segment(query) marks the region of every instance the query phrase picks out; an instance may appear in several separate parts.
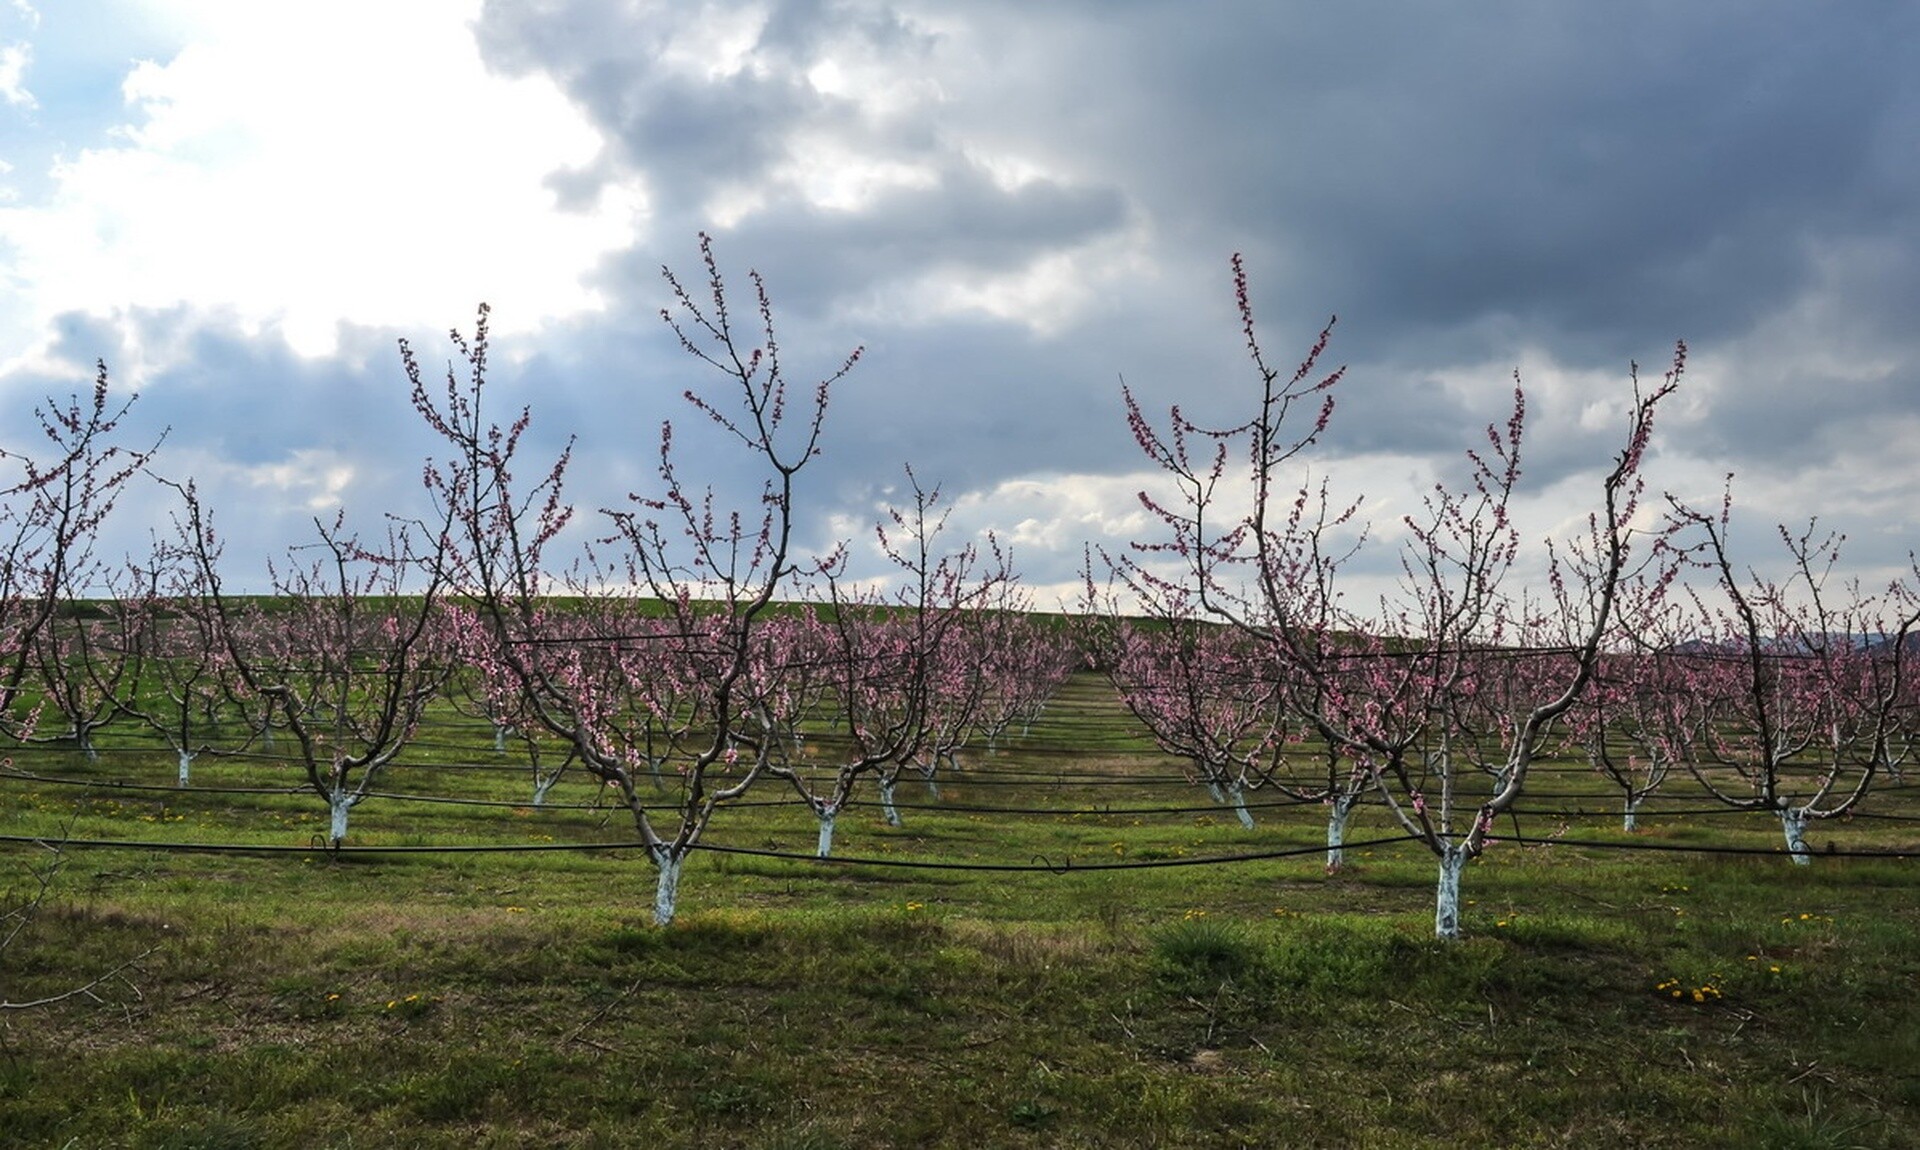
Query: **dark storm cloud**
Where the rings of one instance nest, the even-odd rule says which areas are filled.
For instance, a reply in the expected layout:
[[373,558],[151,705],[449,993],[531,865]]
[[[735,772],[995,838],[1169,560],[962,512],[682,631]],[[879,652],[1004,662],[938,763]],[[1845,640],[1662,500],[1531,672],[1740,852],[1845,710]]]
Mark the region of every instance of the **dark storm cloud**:
[[1885,8],[1886,19],[1835,20],[1829,10],[1783,5],[1480,5],[1462,7],[1273,5],[1149,12],[1109,23],[1098,46],[1126,59],[1101,71],[1129,76],[1105,129],[1072,119],[1081,149],[1161,160],[1134,166],[1132,188],[1156,217],[1192,216],[1194,230],[1241,237],[1299,269],[1288,285],[1305,308],[1342,311],[1423,342],[1490,317],[1509,317],[1575,348],[1588,363],[1614,361],[1623,342],[1667,337],[1682,322],[1700,340],[1738,332],[1804,283],[1812,244],[1910,213],[1914,158],[1885,127],[1910,111],[1914,16]]
[[941,172],[936,187],[888,192],[859,215],[794,204],[754,215],[726,233],[724,246],[778,284],[789,312],[818,320],[840,305],[916,279],[951,272],[1015,272],[1039,252],[1081,244],[1121,225],[1126,205],[1112,189],[1075,188],[1044,180],[1013,190],[999,189],[979,172],[963,168]]
[[[1848,13],[1791,4],[1361,6],[1299,4],[966,6],[801,5],[781,8],[750,55],[764,68],[711,79],[659,71],[648,55],[687,26],[689,9],[637,8],[625,19],[579,4],[488,9],[481,41],[506,67],[548,70],[613,137],[664,203],[663,234],[704,225],[695,208],[717,181],[762,175],[796,125],[840,124],[866,145],[938,161],[943,177],[934,189],[882,199],[863,212],[822,213],[788,202],[744,219],[731,238],[749,260],[802,271],[798,294],[822,310],[896,268],[991,258],[999,244],[1030,253],[1069,247],[1134,215],[1203,266],[1238,248],[1253,255],[1270,315],[1296,326],[1330,310],[1348,317],[1341,336],[1368,361],[1409,370],[1512,354],[1518,332],[1573,366],[1623,368],[1628,358],[1658,355],[1680,334],[1702,345],[1737,338],[1808,288],[1822,245],[1912,220],[1915,157],[1910,148],[1918,19],[1905,8]],[[939,84],[947,99],[880,137],[796,78],[848,36]],[[1082,185],[1050,189],[1054,212],[994,197],[954,156],[972,138],[1022,148],[1074,170]],[[1390,434],[1370,418],[1373,441]]]

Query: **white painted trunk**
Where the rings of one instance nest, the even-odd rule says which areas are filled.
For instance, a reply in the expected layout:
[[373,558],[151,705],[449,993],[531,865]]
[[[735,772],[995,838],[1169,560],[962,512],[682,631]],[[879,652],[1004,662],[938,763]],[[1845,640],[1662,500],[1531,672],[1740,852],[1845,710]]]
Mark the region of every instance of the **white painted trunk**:
[[1464,848],[1456,844],[1447,844],[1439,858],[1438,879],[1436,893],[1435,934],[1438,939],[1455,939],[1460,937],[1460,878],[1467,856]]
[[1236,782],[1229,784],[1229,794],[1236,816],[1244,829],[1251,830],[1255,828],[1255,821],[1246,805],[1243,787]]
[[496,753],[505,753],[507,736],[512,730],[511,726],[495,723],[494,728],[494,749]]
[[1802,810],[1789,809],[1779,812],[1786,844],[1793,862],[1797,865],[1810,865],[1810,853],[1804,837],[1809,820]]
[[559,775],[543,776],[536,776],[533,793],[532,802],[535,807],[543,806],[547,796],[552,787],[557,781]]
[[828,805],[823,805],[815,809],[819,824],[819,830],[816,853],[819,858],[828,858],[831,854],[835,822],[838,808]]
[[1216,804],[1222,804],[1226,803],[1226,797],[1219,783],[1215,780],[1209,779],[1206,784],[1209,795]]
[[889,826],[898,828],[904,824],[895,805],[894,791],[895,785],[894,780],[882,778],[879,782],[879,791],[885,820]]
[[1624,803],[1623,812],[1623,832],[1632,833],[1637,832],[1637,810],[1640,803],[1639,799],[1629,797]]
[[936,780],[929,774],[926,779],[926,785],[930,798],[937,800],[940,798],[940,791]]
[[1326,867],[1329,872],[1339,870],[1344,864],[1344,840],[1346,827],[1356,802],[1354,796],[1338,796],[1330,803],[1326,835],[1327,848]]
[[332,844],[337,845],[346,837],[350,812],[355,803],[354,795],[343,789],[333,793],[329,798],[329,804],[331,817],[329,839]]
[[672,856],[664,848],[652,852],[658,870],[654,911],[654,923],[658,926],[668,926],[674,917],[678,888],[684,856]]
[[177,777],[177,785],[184,788],[190,785],[190,779],[191,765],[196,753],[182,749],[178,754]]

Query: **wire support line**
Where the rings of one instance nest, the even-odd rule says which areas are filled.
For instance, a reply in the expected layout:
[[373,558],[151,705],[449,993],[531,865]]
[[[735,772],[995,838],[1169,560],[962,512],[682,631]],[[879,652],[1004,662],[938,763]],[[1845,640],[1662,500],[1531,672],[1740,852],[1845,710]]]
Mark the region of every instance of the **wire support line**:
[[158,853],[321,856],[338,855],[500,853],[615,851],[646,848],[646,843],[630,841],[604,843],[448,844],[403,844],[376,846],[209,843],[187,843],[140,840],[77,839],[47,836],[0,834],[0,842],[33,844],[60,849],[70,848],[144,850]]
[[[936,812],[1109,817],[1211,813],[1235,809],[1229,804],[1152,807],[1014,807],[896,801],[892,805],[895,809]],[[292,796],[314,793],[311,785],[306,783],[284,788],[188,787],[95,780],[64,779],[0,770],[0,777],[55,785],[120,792],[153,792],[174,795],[213,794],[242,794]],[[491,808],[593,811],[619,810],[619,806],[603,802],[583,803],[532,802],[525,800],[472,798],[370,790],[360,793],[363,799]],[[806,800],[796,797],[778,799],[736,800],[723,804],[730,809],[807,807]],[[1293,799],[1242,803],[1249,812],[1319,805],[1320,800]],[[873,799],[847,799],[840,808],[884,808],[889,804]],[[664,801],[647,806],[676,807],[680,803]]]
[[132,783],[114,780],[84,779],[66,779],[15,770],[0,770],[0,779],[13,779],[52,785],[116,791],[161,792],[178,795],[205,794],[295,795],[312,789],[305,783],[284,787],[210,787],[197,784],[185,787],[173,785]]
[[[1086,871],[1136,870],[1247,863],[1326,853],[1329,848],[1323,844],[1269,851],[1128,861],[1076,861],[1069,854],[1058,864],[1039,854],[1032,863],[976,863],[829,855],[823,858],[814,854],[700,843],[694,849],[717,853],[773,858],[807,863],[916,869],[1014,873],[1039,872],[1058,874]],[[1417,841],[1417,836],[1401,835],[1342,844],[1344,849],[1360,849]]]
[[[637,841],[570,843],[480,844],[310,845],[163,842],[148,840],[80,839],[0,833],[0,842],[67,848],[143,850],[159,853],[329,856],[620,851],[649,848]],[[1054,872],[1141,869],[1254,862],[1322,853],[1329,848],[1321,844],[1281,850],[1152,860],[1075,862],[1070,855],[1059,864],[1046,860],[1027,864],[942,862],[866,856],[829,856],[696,842],[689,850],[841,865],[1000,872]],[[1568,839],[1504,835],[1487,838],[1489,846],[1563,847],[1778,858],[1789,854],[1786,849]],[[1809,850],[1808,856],[1833,858],[1920,859],[1920,847],[1913,850]],[[1342,849],[1355,850],[1425,841],[1423,836],[1407,835],[1345,842]]]
[[[1711,854],[1758,857],[1791,857],[1792,853],[1779,846],[1766,848],[1643,842],[1615,842],[1600,840],[1574,840],[1559,838],[1538,838],[1516,835],[1489,836],[1488,844],[1511,844],[1525,846],[1572,847],[1630,851]],[[1899,860],[1920,859],[1920,846],[1912,850],[1871,850],[1809,849],[1804,853],[1809,857],[1894,859]]]
[[[1051,816],[1120,817],[1146,815],[1212,814],[1235,809],[1232,803],[1179,806],[1137,807],[1029,807],[947,803],[920,803],[898,800],[891,804],[895,809],[934,812]],[[101,791],[159,793],[180,796],[203,794],[291,796],[313,793],[312,785],[304,782],[287,787],[255,787],[147,784],[110,780],[59,778],[14,770],[0,770],[0,778]],[[367,790],[362,797],[393,801],[494,808],[576,811],[606,811],[620,808],[601,802],[564,802],[474,798]],[[1778,814],[1770,809],[1709,804],[1696,809],[1636,810],[1635,819],[1730,817]],[[1602,808],[1597,810],[1516,807],[1512,814],[1531,818],[1570,820],[1578,819],[1613,820],[1623,816],[1619,809]],[[1243,802],[1249,813],[1326,805],[1323,799],[1295,798]],[[804,799],[797,798],[738,800],[726,804],[730,809],[774,808],[807,805]],[[1855,810],[1840,818],[1900,822],[1920,822],[1920,816]],[[849,798],[840,808],[884,808],[890,804],[871,798]],[[1381,804],[1363,798],[1359,806],[1368,810]],[[968,779],[950,780],[950,786],[969,786]],[[679,804],[665,801],[647,805],[673,807]]]
[[[1200,781],[1181,774],[1123,774],[1098,772],[1008,771],[966,764],[957,768],[938,768],[932,775],[917,766],[906,768],[899,777],[903,785],[928,782],[981,787],[1039,787],[1043,786],[1106,787],[1180,787],[1205,785]],[[441,771],[511,774],[524,776],[539,768],[529,762],[488,763],[420,761],[397,757],[379,770],[404,772]],[[305,768],[305,760],[298,756],[243,753],[222,753],[212,761],[194,763],[195,774],[238,766],[289,766]],[[799,764],[794,769],[828,771],[836,769],[829,764]],[[152,769],[160,772],[171,767],[157,764]],[[0,777],[13,772],[0,769]]]
[[[353,845],[305,845],[210,843],[173,843],[145,840],[80,839],[0,834],[0,842],[67,848],[137,850],[159,853],[287,856],[351,856],[651,850],[644,842],[585,843]],[[777,859],[802,863],[906,869],[1014,873],[1066,873],[1240,864],[1325,853],[1325,844],[1278,850],[1217,855],[1125,861],[1076,861],[1070,854],[1057,863],[1041,855],[1027,863],[949,862],[864,856],[831,856],[694,842],[686,850]],[[1416,841],[1416,836],[1403,835],[1343,844],[1346,849],[1360,849]]]

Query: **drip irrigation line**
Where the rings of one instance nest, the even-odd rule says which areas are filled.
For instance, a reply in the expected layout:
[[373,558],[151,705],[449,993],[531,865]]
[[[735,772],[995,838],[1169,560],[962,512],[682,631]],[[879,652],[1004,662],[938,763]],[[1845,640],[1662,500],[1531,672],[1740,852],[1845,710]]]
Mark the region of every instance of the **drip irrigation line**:
[[[1680,818],[1695,819],[1713,816],[1763,816],[1778,817],[1779,812],[1771,808],[1737,807],[1716,804],[1695,809],[1639,809],[1634,812],[1635,819],[1666,818]],[[1518,813],[1554,818],[1621,818],[1625,812],[1618,809],[1609,810],[1516,808]],[[1852,810],[1840,815],[1814,815],[1815,820],[1841,819],[1872,819],[1897,822],[1920,822],[1920,816],[1858,810]]]
[[[1080,815],[1106,817],[1157,814],[1215,813],[1234,810],[1233,804],[1210,804],[1202,806],[1062,808],[985,806],[964,804],[894,802],[895,809],[963,813],[987,813],[1056,816]],[[1307,805],[1303,800],[1284,802],[1245,803],[1246,810],[1255,811]],[[887,804],[879,800],[849,798],[841,807],[884,808]],[[787,802],[759,804],[766,806],[805,805],[802,799]],[[744,804],[731,803],[727,806],[738,806]]]
[[[1201,786],[1205,783],[1180,774],[1115,774],[1099,772],[1024,771],[962,765],[959,769],[939,768],[931,778],[919,768],[909,767],[901,774],[901,782],[909,784],[931,781],[971,786],[1091,786],[1104,787]],[[526,774],[536,769],[532,763],[428,762],[396,759],[381,767],[380,771],[468,771],[492,773]],[[224,753],[210,751],[206,754],[219,756],[213,762],[195,762],[195,772],[218,769],[226,765],[288,765],[304,767],[305,759],[290,755],[266,755],[250,752]],[[814,766],[803,765],[795,769],[829,771],[836,769],[827,763]],[[170,765],[154,764],[154,770],[166,770]]]
[[[1203,814],[1235,809],[1230,803],[1183,806],[1137,807],[1024,807],[894,801],[895,809],[942,812],[1050,816],[1123,817],[1127,816]],[[294,796],[310,792],[310,786],[264,787],[146,784],[112,780],[66,779],[15,770],[0,770],[0,778],[115,792],[148,792],[174,795],[223,794]],[[395,801],[496,808],[595,811],[615,809],[602,803],[569,803],[508,799],[489,799],[367,790],[362,797]],[[1645,809],[1634,811],[1636,819],[1726,817],[1776,814],[1766,809],[1725,806],[1708,800],[1699,809]],[[1512,815],[1546,819],[1616,819],[1624,816],[1620,809],[1547,809],[1520,807]],[[1324,805],[1324,800],[1292,797],[1242,803],[1249,812]],[[805,801],[797,797],[777,800],[742,800],[724,804],[737,809],[806,806]],[[1896,822],[1920,822],[1920,816],[1857,810],[1841,817]],[[849,798],[841,807],[883,808],[889,804],[874,798]],[[971,780],[955,779],[950,785],[973,785]],[[1380,806],[1376,801],[1361,801],[1364,808]]]
[[[642,842],[487,844],[436,844],[349,846],[163,842],[159,841],[56,838],[45,836],[0,834],[0,842],[69,848],[142,850],[158,853],[284,855],[338,855],[516,853],[617,851],[647,848]],[[1077,862],[1069,855],[1058,864],[1038,855],[1040,861],[1026,864],[945,862],[860,856],[828,856],[696,842],[690,850],[782,859],[801,862],[919,869],[1012,872],[1119,870],[1240,863],[1317,854],[1329,849],[1321,844],[1280,850],[1166,859]],[[1507,835],[1488,838],[1488,844],[1759,857],[1779,857],[1790,853],[1780,847],[1762,848],[1547,838]],[[1920,851],[1834,850],[1807,851],[1810,857],[1920,859]],[[1341,849],[1356,850],[1423,840],[1414,834],[1346,842]]]
[[1913,822],[1920,823],[1920,816],[1885,813],[1868,810],[1850,811],[1839,817],[1843,821],[1858,819],[1863,820],[1874,820],[1898,822]]
[[[1540,838],[1512,835],[1488,837],[1488,843],[1513,844],[1525,846],[1559,846],[1616,850],[1776,857],[1787,856],[1791,853],[1780,847],[1758,848],[1704,845]],[[1810,857],[1920,859],[1920,848],[1904,851],[1809,849],[1805,853]]]
[[[1230,804],[1209,804],[1204,806],[1059,808],[1035,807],[1005,807],[959,804],[894,802],[895,809],[964,813],[1022,814],[1026,815],[1119,817],[1140,815],[1210,813],[1233,809]],[[0,778],[11,778],[53,785],[117,791],[157,792],[174,795],[211,794],[249,794],[291,796],[313,793],[310,786],[304,784],[287,788],[187,787],[91,780],[62,779],[11,771],[0,771]],[[599,803],[564,803],[415,794],[402,792],[362,791],[361,798],[404,802],[494,808],[557,810],[616,810],[621,808]],[[806,807],[806,801],[798,796],[776,800],[741,800],[724,803],[730,809]],[[1282,801],[1248,802],[1243,804],[1250,812],[1318,804],[1318,800],[1291,799]],[[840,807],[884,808],[887,804],[878,800],[849,798]]]
[[66,786],[117,791],[152,791],[183,795],[192,794],[234,794],[293,795],[309,789],[305,784],[288,787],[211,787],[196,785],[185,787],[134,783],[111,780],[79,779],[65,779],[14,770],[0,770],[0,778],[14,779],[58,786]]
[[[830,856],[822,858],[817,855],[757,848],[733,847],[701,843],[692,848],[709,852],[773,858],[812,863],[938,870],[1001,872],[1046,872],[1056,874],[1084,871],[1157,869],[1161,868],[1235,864],[1325,853],[1329,848],[1323,844],[1280,850],[1194,857],[1124,861],[1076,861],[1069,855],[1057,864],[1041,856],[1035,856],[1039,861],[1025,864],[940,862],[923,860]],[[1393,837],[1344,843],[1342,849],[1360,849],[1415,841],[1416,836],[1402,835]]]
[[130,840],[79,839],[21,835],[0,834],[0,842],[37,844],[62,849],[70,847],[153,851],[159,853],[208,854],[309,855],[438,854],[602,851],[645,849],[645,844],[638,842],[585,843],[469,844],[366,846],[350,846],[213,843],[188,843]]
[[[351,856],[610,851],[648,849],[643,842],[348,846],[205,843],[175,843],[133,840],[79,839],[0,834],[0,842],[69,848],[137,850],[155,853],[256,855]],[[688,850],[844,866],[864,866],[906,869],[1013,873],[1049,872],[1056,875],[1084,871],[1135,870],[1248,863],[1323,853],[1329,848],[1323,845],[1267,851],[1167,859],[1076,861],[1070,854],[1057,863],[1041,855],[1029,863],[949,862],[864,856],[820,856],[801,852],[695,843]],[[1363,849],[1416,840],[1413,835],[1343,843],[1343,849]]]
[[[1764,809],[1730,807],[1722,805],[1712,805],[1694,809],[1639,809],[1634,812],[1635,819],[1666,818],[1702,818],[1712,816],[1727,816],[1769,814],[1774,813]],[[1620,819],[1626,813],[1619,808],[1592,810],[1582,808],[1566,809],[1515,807],[1515,813],[1547,818],[1577,819]]]

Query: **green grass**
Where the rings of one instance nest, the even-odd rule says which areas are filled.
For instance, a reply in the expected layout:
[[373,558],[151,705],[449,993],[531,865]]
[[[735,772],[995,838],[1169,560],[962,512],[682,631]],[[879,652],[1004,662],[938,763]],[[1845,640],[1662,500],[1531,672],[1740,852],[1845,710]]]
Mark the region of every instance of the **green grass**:
[[[1498,844],[1465,872],[1464,940],[1432,940],[1433,860],[1403,845],[1355,849],[1347,872],[1326,875],[1317,855],[1217,866],[1098,871],[1089,865],[1308,848],[1323,838],[1319,808],[1263,808],[1251,833],[1171,774],[1083,679],[1030,735],[942,780],[940,801],[902,780],[905,827],[887,828],[872,805],[843,815],[835,848],[857,865],[703,852],[689,860],[674,926],[648,926],[653,871],[636,851],[420,855],[261,855],[70,849],[49,902],[0,957],[0,998],[54,994],[154,947],[124,978],[46,1009],[0,1015],[0,1144],[55,1147],[682,1146],[748,1147],[991,1146],[1907,1146],[1920,1141],[1920,870],[1906,860],[1757,857]],[[16,765],[90,787],[0,779],[0,833],[304,847],[327,824],[315,797],[115,790],[114,782],[170,783],[171,757],[112,742],[94,765],[58,751],[15,755]],[[371,799],[355,813],[349,844],[616,844],[631,836],[623,814],[570,809],[594,791],[570,776],[543,810]],[[393,770],[382,790],[524,802],[530,784],[473,731],[448,736]],[[1540,773],[1521,822],[1529,835],[1624,843],[1611,802],[1582,771]],[[1710,813],[1676,781],[1662,797],[1637,841],[1778,847],[1772,821]],[[808,853],[814,822],[784,802],[722,812],[709,835],[714,844]],[[1829,829],[1839,847],[1920,851],[1920,823],[1863,819]],[[207,786],[292,784],[287,764],[201,759],[194,779]],[[44,850],[0,847],[0,890],[18,883]],[[888,860],[1052,866],[1020,872],[891,868]],[[1911,793],[1889,787],[1869,810],[1920,817]],[[1363,808],[1349,838],[1385,837],[1382,812]]]

